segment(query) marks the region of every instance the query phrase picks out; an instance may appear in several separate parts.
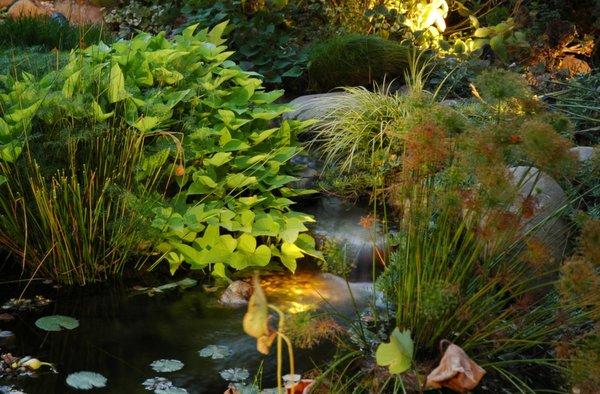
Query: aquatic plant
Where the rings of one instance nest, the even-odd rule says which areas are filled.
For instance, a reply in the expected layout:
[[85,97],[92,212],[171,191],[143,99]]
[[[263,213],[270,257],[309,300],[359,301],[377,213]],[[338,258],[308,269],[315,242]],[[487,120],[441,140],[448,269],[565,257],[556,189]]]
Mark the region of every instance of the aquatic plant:
[[200,357],[209,357],[213,359],[223,359],[230,356],[233,353],[229,347],[222,345],[209,345],[197,352]]
[[[235,270],[268,265],[274,257],[293,272],[298,259],[306,255],[320,257],[305,225],[313,218],[291,210],[292,197],[303,193],[286,187],[294,179],[287,161],[301,150],[295,143],[295,134],[303,125],[297,121],[284,121],[277,127],[273,123],[288,107],[272,104],[283,92],[265,92],[259,79],[232,63],[221,36],[227,24],[221,24],[209,31],[192,26],[171,40],[145,33],[109,46],[102,44],[74,52],[66,66],[38,80],[27,75],[21,80],[3,78],[2,117],[0,124],[4,135],[0,149],[1,181],[0,242],[20,257],[31,272],[39,272],[68,283],[99,280],[122,272],[126,261],[135,255],[140,266],[154,243],[174,273],[183,262],[195,269],[211,270],[215,276],[226,277],[230,268]],[[73,231],[77,237],[65,236]]]
[[79,327],[79,321],[71,317],[62,315],[52,315],[40,318],[36,320],[35,325],[39,328],[46,331],[53,331],[72,330]]
[[72,373],[67,376],[66,381],[67,385],[75,389],[84,390],[89,390],[95,388],[101,388],[106,387],[107,380],[104,376],[100,374],[95,372],[85,371],[79,371],[81,372]]
[[[255,274],[253,281],[253,293],[248,303],[248,308],[243,320],[243,328],[245,333],[257,339],[257,350],[261,353],[268,354],[273,343],[276,339],[277,353],[277,381],[278,393],[282,393],[282,378],[283,361],[282,350],[284,341],[286,342],[289,358],[290,375],[294,377],[294,361],[293,346],[290,340],[285,333],[285,314],[277,307],[268,303],[257,274]],[[269,309],[273,310],[278,316],[278,326],[276,331],[269,327]],[[295,381],[291,383],[291,390],[294,391]]]
[[163,373],[164,372],[173,372],[182,369],[184,365],[181,361],[173,359],[159,359],[161,360],[156,360],[151,363],[150,366],[154,371]]

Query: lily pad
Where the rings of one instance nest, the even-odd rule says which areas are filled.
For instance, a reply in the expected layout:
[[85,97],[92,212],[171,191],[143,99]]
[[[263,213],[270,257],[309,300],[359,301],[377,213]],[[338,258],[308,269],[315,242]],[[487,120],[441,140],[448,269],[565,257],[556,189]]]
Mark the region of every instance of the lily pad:
[[163,390],[164,389],[157,389],[153,392],[156,394],[188,394],[187,390],[183,388],[173,386]]
[[232,369],[227,369],[220,371],[220,375],[224,380],[232,382],[241,382],[249,378],[250,375],[247,369],[239,368],[230,368]]
[[0,386],[0,394],[25,394],[24,392],[12,385],[4,385]]
[[202,349],[198,352],[199,356],[204,357],[209,357],[213,359],[223,359],[230,356],[232,352],[229,347],[222,345],[209,345]]
[[163,377],[156,377],[152,378],[147,378],[142,384],[146,390],[155,392],[160,391],[165,391],[173,387],[173,383],[169,380]]
[[81,371],[79,372],[73,373],[67,376],[66,381],[67,385],[73,388],[81,390],[89,390],[93,388],[102,388],[106,386],[107,380],[104,376],[98,373],[87,371]]
[[181,361],[173,359],[162,359],[153,361],[150,365],[153,370],[157,372],[173,372],[182,369],[184,365]]
[[60,315],[53,315],[40,318],[34,323],[37,327],[43,330],[50,331],[60,331],[64,329],[71,330],[77,328],[79,325],[79,321],[71,317]]

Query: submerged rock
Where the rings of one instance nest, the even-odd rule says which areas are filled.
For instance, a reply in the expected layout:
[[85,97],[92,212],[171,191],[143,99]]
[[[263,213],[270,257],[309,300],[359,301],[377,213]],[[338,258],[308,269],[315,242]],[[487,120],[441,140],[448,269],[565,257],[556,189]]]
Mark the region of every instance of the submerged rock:
[[238,280],[231,283],[220,296],[219,301],[222,305],[229,306],[239,306],[247,304],[248,300],[252,294],[252,286],[247,282],[240,280]]

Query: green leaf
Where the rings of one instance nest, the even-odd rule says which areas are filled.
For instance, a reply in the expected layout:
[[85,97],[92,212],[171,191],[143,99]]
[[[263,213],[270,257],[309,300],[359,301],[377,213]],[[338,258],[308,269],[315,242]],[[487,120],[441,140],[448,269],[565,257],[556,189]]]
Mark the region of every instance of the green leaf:
[[160,122],[159,118],[151,116],[144,116],[139,118],[137,122],[134,125],[135,129],[136,128],[143,133],[148,133],[146,132],[150,131],[156,127]]
[[103,111],[101,107],[96,101],[97,100],[93,100],[92,103],[92,109],[95,120],[100,121],[104,121],[114,115],[114,111],[112,111],[108,113],[103,112]]
[[215,154],[210,158],[204,160],[204,163],[217,167],[219,167],[228,162],[232,159],[232,153],[230,152],[219,152]]
[[81,74],[81,70],[78,70],[69,76],[65,81],[62,91],[65,97],[70,99],[73,95],[75,88],[76,85],[79,80]]
[[125,81],[124,76],[120,67],[118,63],[114,63],[110,71],[110,76],[108,90],[108,99],[110,103],[115,103],[123,100],[127,98],[128,94],[125,88]]
[[242,234],[238,239],[237,245],[237,249],[243,252],[250,254],[255,252],[257,243],[255,237],[249,234]]
[[376,350],[376,360],[378,365],[383,366],[389,366],[389,372],[392,374],[400,374],[409,370],[412,364],[413,351],[414,345],[411,336],[410,330],[401,331],[396,327],[391,334],[389,343],[381,343]]
[[74,318],[62,315],[52,315],[50,316],[42,317],[35,322],[35,325],[39,328],[46,331],[52,331],[71,330],[77,328],[79,324],[78,320],[74,319]]

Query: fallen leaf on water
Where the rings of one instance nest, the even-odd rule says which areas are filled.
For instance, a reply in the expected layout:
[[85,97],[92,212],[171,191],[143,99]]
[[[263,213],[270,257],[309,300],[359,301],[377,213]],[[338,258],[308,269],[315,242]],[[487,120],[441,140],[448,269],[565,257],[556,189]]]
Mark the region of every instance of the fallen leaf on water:
[[438,366],[428,375],[427,379],[426,386],[430,388],[440,388],[445,387],[461,393],[467,392],[473,390],[478,384],[486,372],[486,371],[468,357],[462,348],[454,344],[450,343],[443,355]]

